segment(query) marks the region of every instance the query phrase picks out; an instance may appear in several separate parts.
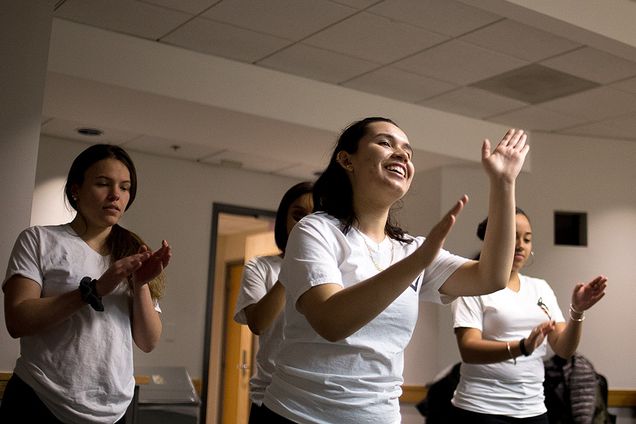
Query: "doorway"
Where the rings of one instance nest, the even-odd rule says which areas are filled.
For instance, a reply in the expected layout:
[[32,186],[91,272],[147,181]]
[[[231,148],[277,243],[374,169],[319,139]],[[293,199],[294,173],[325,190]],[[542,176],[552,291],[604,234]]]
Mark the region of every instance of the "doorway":
[[[229,369],[239,367],[233,375],[247,377],[245,381],[249,380],[249,364],[253,356],[249,351],[239,348],[226,359],[224,348],[229,325],[230,331],[236,331],[231,320],[234,306],[232,299],[234,295],[228,288],[232,275],[235,282],[241,271],[245,255],[245,240],[258,234],[261,239],[265,233],[272,232],[274,227],[275,211],[247,208],[231,205],[214,203],[213,207],[205,325],[203,367],[201,394],[201,411],[202,423],[209,424],[221,423],[228,420],[224,399],[224,379],[231,378],[225,374]],[[235,397],[230,402],[229,409],[248,412],[249,405],[246,392]],[[242,340],[242,346],[251,345],[253,338],[248,328],[239,329],[243,334],[229,336]],[[246,382],[236,384],[243,385],[248,391]],[[241,417],[242,412],[238,412],[234,416]]]

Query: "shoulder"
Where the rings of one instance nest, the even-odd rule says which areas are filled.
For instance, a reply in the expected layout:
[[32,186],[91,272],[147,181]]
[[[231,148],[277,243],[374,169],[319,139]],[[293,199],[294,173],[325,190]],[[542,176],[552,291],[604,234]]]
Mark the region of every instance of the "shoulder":
[[268,256],[260,256],[254,257],[249,260],[245,263],[245,268],[262,269],[275,269],[280,268],[280,264],[282,263],[282,257],[278,255],[270,255]]
[[520,278],[522,279],[528,283],[534,285],[535,287],[543,289],[543,288],[547,288],[551,290],[551,288],[547,282],[546,280],[539,278],[527,276],[528,275],[519,274]]

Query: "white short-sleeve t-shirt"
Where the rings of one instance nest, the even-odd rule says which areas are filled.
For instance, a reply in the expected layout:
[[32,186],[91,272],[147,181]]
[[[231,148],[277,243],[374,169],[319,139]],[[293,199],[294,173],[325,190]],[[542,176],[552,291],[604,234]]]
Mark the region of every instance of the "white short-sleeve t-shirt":
[[399,399],[401,392],[404,350],[410,339],[417,320],[419,300],[441,303],[452,299],[442,299],[439,288],[454,271],[468,260],[441,250],[436,260],[395,301],[373,320],[352,335],[338,342],[329,342],[317,334],[295,306],[299,297],[313,286],[329,283],[339,284],[346,288],[365,280],[378,273],[380,268],[385,268],[409,255],[421,245],[424,239],[407,236],[413,242],[408,244],[385,238],[379,245],[354,228],[344,235],[338,220],[324,213],[316,213],[303,218],[294,228],[290,235],[279,279],[286,289],[286,298],[284,338],[272,382],[266,391],[264,404],[270,409],[283,416],[300,423],[354,423],[379,422],[389,424],[400,422]]
[[[123,416],[132,398],[135,384],[133,372],[133,348],[130,321],[130,298],[124,281],[110,294],[103,298],[104,312],[97,312],[87,305],[76,312],[63,322],[37,334],[20,338],[20,356],[16,362],[15,373],[31,387],[54,415],[64,422],[75,423],[113,423]],[[19,236],[12,251],[3,285],[14,275],[20,275],[34,281],[41,286],[41,297],[53,296],[76,290],[81,279],[86,276],[98,279],[110,265],[110,257],[100,255],[92,249],[67,224],[55,226],[37,226],[26,229]]]
[[[248,324],[244,309],[248,306],[258,302],[270,291],[278,279],[282,261],[282,256],[263,256],[251,259],[245,264],[239,293],[235,310],[234,320],[241,324]],[[258,350],[256,356],[256,370],[250,381],[250,397],[253,403],[261,406],[265,390],[271,381],[271,376],[274,371],[275,363],[275,358],[282,342],[283,334],[284,313],[282,311],[266,331],[259,335]]]
[[[479,413],[498,414],[518,418],[537,416],[545,412],[543,389],[544,371],[543,358],[548,348],[546,340],[529,357],[521,356],[516,358],[516,366],[512,360],[489,364],[477,364],[461,363],[461,377],[452,402],[457,407]],[[552,290],[545,280],[520,275],[520,288],[518,292],[506,288],[487,295],[457,298],[452,305],[454,328],[462,327],[475,328],[481,331],[484,339],[499,341],[516,341],[528,336],[532,328],[550,319],[564,323],[564,318]]]

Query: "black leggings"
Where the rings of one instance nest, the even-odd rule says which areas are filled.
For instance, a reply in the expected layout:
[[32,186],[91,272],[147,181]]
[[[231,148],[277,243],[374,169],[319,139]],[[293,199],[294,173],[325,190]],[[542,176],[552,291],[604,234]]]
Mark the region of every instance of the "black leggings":
[[249,420],[249,424],[294,424],[295,422],[283,417],[267,408],[264,404],[260,406],[252,403],[251,407]]
[[[34,390],[14,373],[13,373],[5,388],[4,394],[0,406],[0,422],[3,424],[18,424],[27,423],[50,424],[63,424],[63,422],[56,418],[36,394]],[[124,417],[115,424],[125,424],[125,415]]]
[[478,413],[455,407],[453,407],[453,418],[451,422],[459,424],[461,423],[474,424],[548,424],[547,413],[532,417],[524,418],[516,418],[500,415]]

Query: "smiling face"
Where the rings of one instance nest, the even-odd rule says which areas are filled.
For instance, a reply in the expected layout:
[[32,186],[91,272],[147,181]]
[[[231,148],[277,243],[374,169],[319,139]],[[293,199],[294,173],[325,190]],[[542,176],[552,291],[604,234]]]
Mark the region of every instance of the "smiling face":
[[412,163],[412,149],[406,135],[400,128],[389,122],[374,122],[368,125],[365,135],[361,138],[355,153],[340,152],[338,158],[340,163],[348,172],[352,185],[354,196],[385,201],[391,204],[405,195],[409,188],[414,174],[414,167]]
[[123,214],[130,199],[131,177],[128,169],[120,160],[109,158],[96,162],[86,170],[83,181],[81,185],[74,185],[72,190],[77,206],[78,213],[85,219],[88,228],[99,229],[110,227],[118,222]]
[[515,216],[516,220],[516,233],[515,252],[512,269],[513,272],[518,272],[527,262],[531,254],[532,248],[532,229],[527,217],[522,214],[518,214]]

